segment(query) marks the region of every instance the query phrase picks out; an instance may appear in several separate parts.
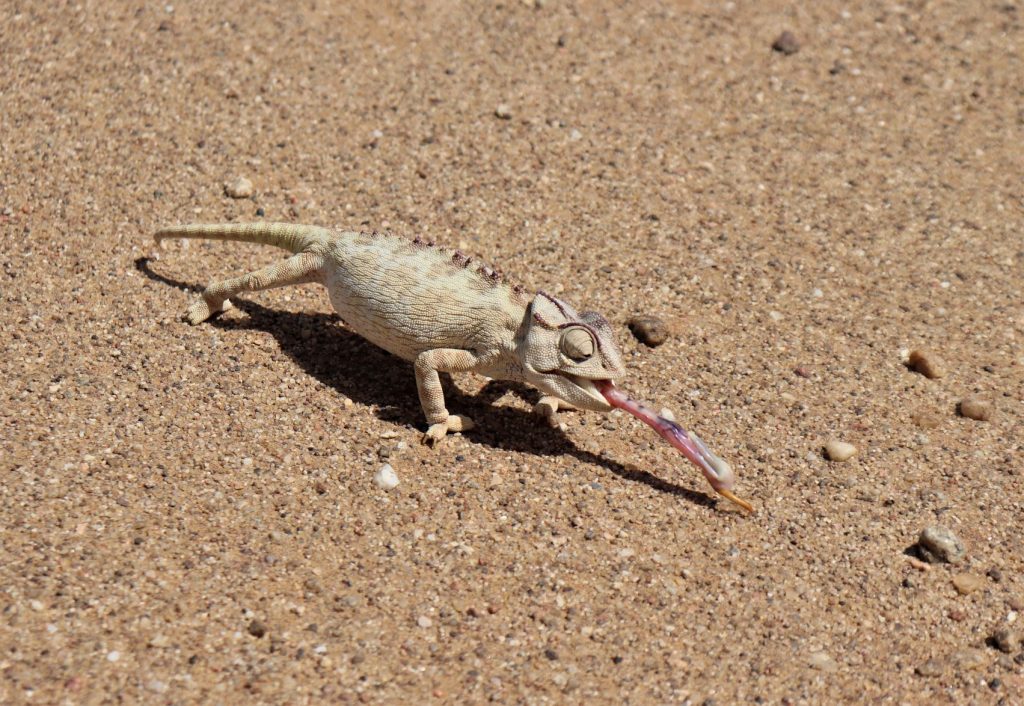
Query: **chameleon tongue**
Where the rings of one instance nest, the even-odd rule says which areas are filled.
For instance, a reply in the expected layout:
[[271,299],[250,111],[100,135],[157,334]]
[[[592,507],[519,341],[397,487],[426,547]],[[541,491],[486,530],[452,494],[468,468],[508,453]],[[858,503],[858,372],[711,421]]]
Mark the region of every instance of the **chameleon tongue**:
[[610,380],[594,381],[598,389],[611,406],[625,410],[651,427],[700,469],[716,492],[749,512],[753,512],[753,507],[746,501],[734,495],[731,491],[735,481],[731,468],[726,462],[712,453],[696,435],[690,435],[678,424],[657,414],[646,404],[634,400],[614,386]]

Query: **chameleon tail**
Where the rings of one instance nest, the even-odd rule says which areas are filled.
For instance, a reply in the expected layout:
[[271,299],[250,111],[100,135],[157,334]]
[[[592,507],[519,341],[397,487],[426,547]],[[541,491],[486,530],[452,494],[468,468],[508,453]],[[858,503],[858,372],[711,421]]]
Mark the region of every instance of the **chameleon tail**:
[[154,235],[155,241],[159,247],[163,240],[169,238],[188,238],[239,241],[273,245],[297,253],[307,250],[313,244],[329,237],[330,231],[316,226],[282,223],[248,223],[246,224],[218,224],[173,226],[160,229]]

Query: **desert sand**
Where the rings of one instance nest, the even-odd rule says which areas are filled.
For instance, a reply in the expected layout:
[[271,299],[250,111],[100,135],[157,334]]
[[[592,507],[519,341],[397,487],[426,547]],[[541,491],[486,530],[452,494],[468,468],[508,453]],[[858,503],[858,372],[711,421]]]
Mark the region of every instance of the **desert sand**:
[[[736,3],[474,2],[26,2],[0,1],[0,332],[4,347],[0,377],[0,701],[6,704],[375,703],[643,704],[1024,703],[1024,655],[1014,639],[1024,627],[1024,294],[1024,7],[1016,2]],[[180,317],[204,284],[261,267],[283,253],[244,244],[171,242],[156,260],[151,233],[162,224],[262,220],[417,234],[480,256],[529,289],[544,289],[612,321],[629,371],[620,387],[671,412],[733,466],[753,516],[716,497],[694,467],[628,415],[566,412],[555,429],[531,414],[538,395],[527,388],[456,374],[448,388],[449,410],[473,416],[479,428],[428,449],[411,367],[348,332],[317,285],[252,294],[215,320],[190,328]],[[957,564],[922,562],[911,549],[929,525],[953,531],[967,552]],[[658,348],[639,343],[627,326],[637,315],[662,318],[670,335]],[[929,378],[905,362],[920,349],[941,375]],[[853,445],[856,454],[841,462],[825,457],[829,440]],[[386,461],[400,480],[389,493],[372,480]]]

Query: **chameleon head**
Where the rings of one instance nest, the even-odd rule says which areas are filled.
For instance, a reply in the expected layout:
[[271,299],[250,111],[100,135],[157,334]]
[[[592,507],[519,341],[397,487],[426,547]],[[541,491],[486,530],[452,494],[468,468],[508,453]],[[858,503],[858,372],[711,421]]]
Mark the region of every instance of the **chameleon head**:
[[549,395],[553,395],[578,408],[593,411],[608,411],[611,407],[594,381],[613,380],[622,376],[625,371],[609,322],[596,312],[577,313],[569,304],[540,291],[529,306],[515,343],[527,382]]

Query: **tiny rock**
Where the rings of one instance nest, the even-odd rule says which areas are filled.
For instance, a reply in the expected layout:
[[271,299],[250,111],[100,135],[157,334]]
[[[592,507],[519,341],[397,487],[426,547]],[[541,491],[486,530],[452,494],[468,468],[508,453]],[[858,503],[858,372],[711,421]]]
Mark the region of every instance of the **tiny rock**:
[[656,347],[662,344],[667,340],[669,335],[668,328],[664,321],[658,317],[645,315],[632,318],[627,324],[634,337],[642,343],[650,347]]
[[961,561],[966,555],[965,547],[959,538],[949,529],[939,526],[931,526],[926,528],[921,532],[917,545],[918,552],[922,559],[930,563],[946,562],[955,564]]
[[799,51],[800,47],[798,40],[793,33],[787,30],[782,32],[772,43],[772,49],[785,55],[792,55]]
[[507,120],[511,119],[512,113],[510,107],[506,104],[500,104],[495,108],[494,115],[500,119]]
[[992,418],[993,410],[991,402],[987,399],[978,395],[972,395],[964,398],[960,403],[958,407],[960,415],[966,418],[978,421],[988,421]]
[[933,429],[939,427],[942,423],[944,417],[938,410],[931,408],[923,408],[916,411],[911,414],[911,421],[918,427],[924,429]]
[[1024,636],[1020,631],[1005,627],[997,629],[988,639],[989,644],[998,651],[1010,654],[1016,652],[1020,649]]
[[385,463],[377,472],[373,478],[374,482],[381,488],[387,491],[391,490],[398,486],[399,482],[399,478],[390,464]]
[[942,664],[936,660],[931,659],[916,667],[915,671],[917,675],[925,677],[933,677],[941,675],[942,671]]
[[853,457],[857,452],[857,448],[852,444],[834,439],[828,441],[825,446],[825,453],[830,460],[840,462],[845,461]]
[[418,626],[422,628],[427,628],[432,627],[433,623],[432,619],[427,616],[419,616],[417,620]]
[[976,575],[970,574],[963,573],[952,576],[952,583],[957,592],[961,595],[968,595],[977,591],[984,587],[985,583],[984,579]]
[[942,378],[945,374],[945,366],[941,360],[933,353],[917,349],[911,352],[909,355],[907,363],[910,368],[930,379]]
[[266,634],[267,630],[266,626],[261,622],[257,620],[252,620],[247,627],[247,632],[254,637],[261,638]]
[[812,653],[809,657],[808,662],[812,668],[828,672],[834,672],[838,670],[838,665],[832,657],[826,653],[821,651]]
[[244,177],[239,177],[234,181],[225,185],[225,193],[230,197],[236,199],[244,199],[253,196],[253,186],[252,182]]
[[988,657],[983,651],[972,648],[968,648],[956,652],[953,656],[953,662],[958,669],[971,670],[979,668],[988,663]]
[[995,631],[989,639],[990,644],[1005,653],[1011,653],[1015,652],[1019,649],[1024,638],[1021,632],[1006,628],[1002,628]]

